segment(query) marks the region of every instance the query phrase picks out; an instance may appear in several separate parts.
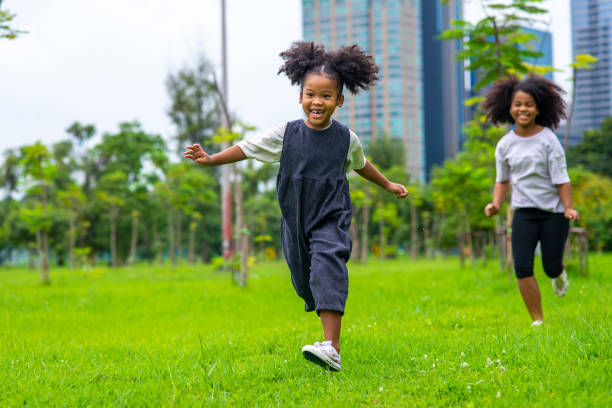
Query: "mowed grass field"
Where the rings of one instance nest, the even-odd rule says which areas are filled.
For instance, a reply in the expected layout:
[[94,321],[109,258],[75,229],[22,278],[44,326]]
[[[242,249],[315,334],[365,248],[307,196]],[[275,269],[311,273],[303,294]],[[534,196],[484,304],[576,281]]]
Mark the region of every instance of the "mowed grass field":
[[303,303],[294,292],[285,263],[279,262],[256,264],[245,289],[235,286],[227,273],[213,271],[207,266],[160,267],[144,265],[86,272],[52,269],[52,286],[41,286],[36,273],[21,269],[0,269],[0,406],[78,407],[82,406],[167,407],[191,406],[236,407],[436,407],[447,406],[612,407],[612,255],[591,255],[589,278],[570,274],[570,289],[566,298],[557,298],[539,265],[535,268],[542,293],[546,324],[533,329],[514,280],[499,272],[497,263],[460,269],[456,258],[433,261],[403,259],[349,265],[350,288],[341,341],[342,372],[330,373],[304,360],[299,351],[303,345],[323,338],[316,314],[303,312]]

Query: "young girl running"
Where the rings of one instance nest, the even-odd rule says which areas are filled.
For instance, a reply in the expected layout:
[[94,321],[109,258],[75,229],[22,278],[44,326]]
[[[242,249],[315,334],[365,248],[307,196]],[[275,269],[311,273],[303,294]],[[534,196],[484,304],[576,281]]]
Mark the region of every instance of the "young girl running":
[[346,265],[350,255],[352,243],[349,232],[352,210],[346,173],[353,169],[362,177],[373,182],[398,198],[406,197],[407,191],[403,185],[391,182],[365,159],[362,147],[355,133],[332,118],[335,109],[344,103],[343,87],[356,94],[360,88],[367,89],[376,81],[378,69],[372,57],[368,56],[355,45],[327,52],[323,46],[308,42],[295,42],[290,49],[279,54],[285,61],[278,73],[285,73],[293,84],[301,86],[299,101],[307,118],[284,123],[210,157],[198,144],[187,146],[184,156],[203,166],[221,165],[251,158],[266,162],[281,162],[277,180],[277,196],[281,211],[281,239],[283,251],[290,270],[293,285],[297,293],[305,302],[305,311],[316,311],[322,323],[325,341],[303,346],[302,351],[305,358],[329,370],[338,371],[341,367],[339,338],[348,290],[348,273]]
[[560,297],[567,293],[569,282],[563,264],[563,251],[569,228],[569,220],[577,220],[580,214],[573,209],[570,180],[567,173],[565,156],[562,146],[552,130],[557,127],[561,118],[565,117],[565,104],[561,96],[562,88],[543,77],[530,76],[523,81],[513,78],[500,80],[490,90],[483,105],[485,112],[494,124],[503,123],[515,124],[515,128],[502,137],[495,150],[496,168],[496,182],[493,195],[493,202],[486,205],[485,214],[490,217],[498,213],[506,197],[509,182],[512,186],[511,206],[515,211],[512,226],[512,249],[519,290],[533,321],[532,326],[540,326],[544,321],[539,288],[533,273],[534,254],[538,240],[541,246],[543,267],[546,274],[551,278],[554,291]]

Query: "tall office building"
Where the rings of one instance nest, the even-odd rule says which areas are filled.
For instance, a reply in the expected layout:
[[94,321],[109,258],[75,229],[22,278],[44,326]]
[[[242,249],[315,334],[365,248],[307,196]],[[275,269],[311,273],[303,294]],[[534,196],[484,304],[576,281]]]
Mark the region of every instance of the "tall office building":
[[424,100],[424,118],[426,157],[426,167],[428,176],[433,165],[441,165],[445,159],[454,157],[461,147],[463,136],[462,130],[466,110],[464,106],[464,75],[463,64],[457,61],[455,55],[461,47],[460,41],[439,40],[438,36],[445,30],[452,28],[452,21],[462,18],[462,1],[456,0],[451,0],[443,6],[439,1],[425,0],[422,3],[422,37]]
[[424,136],[421,37],[421,0],[302,0],[304,40],[323,44],[329,49],[335,49],[345,45],[357,44],[366,52],[374,57],[381,70],[379,83],[369,91],[363,91],[354,96],[345,91],[345,106],[337,110],[337,119],[352,128],[365,143],[374,138],[388,136],[402,139],[404,143],[407,169],[413,181],[425,182],[426,173],[425,146]]
[[577,54],[591,54],[599,59],[593,70],[580,70],[577,77],[577,84],[574,111],[571,128],[570,139],[570,144],[581,142],[585,130],[600,127],[605,117],[612,115],[612,0],[571,0],[571,10],[573,45],[572,45],[574,61]]

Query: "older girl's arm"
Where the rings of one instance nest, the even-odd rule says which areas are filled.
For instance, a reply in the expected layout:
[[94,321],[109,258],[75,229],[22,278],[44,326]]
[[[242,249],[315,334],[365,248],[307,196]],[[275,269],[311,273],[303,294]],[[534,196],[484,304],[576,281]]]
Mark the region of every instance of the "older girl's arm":
[[564,215],[567,218],[574,221],[578,220],[580,214],[575,210],[573,208],[573,204],[571,187],[571,183],[564,183],[556,186],[565,209]]

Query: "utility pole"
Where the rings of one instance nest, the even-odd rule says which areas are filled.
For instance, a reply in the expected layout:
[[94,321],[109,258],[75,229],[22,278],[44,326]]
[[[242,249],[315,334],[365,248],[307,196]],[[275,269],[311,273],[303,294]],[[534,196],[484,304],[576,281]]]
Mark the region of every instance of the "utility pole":
[[[233,233],[232,224],[232,195],[230,182],[231,166],[221,166],[221,181],[222,237],[222,254],[225,260],[232,257],[233,253],[232,237]],[[228,105],[228,91],[227,68],[226,39],[226,15],[225,0],[221,0],[221,28],[222,48],[221,46],[222,65],[221,92],[226,108]],[[222,109],[222,126],[230,132],[230,123],[228,109]],[[223,142],[221,146],[222,150],[228,148],[228,142]]]

